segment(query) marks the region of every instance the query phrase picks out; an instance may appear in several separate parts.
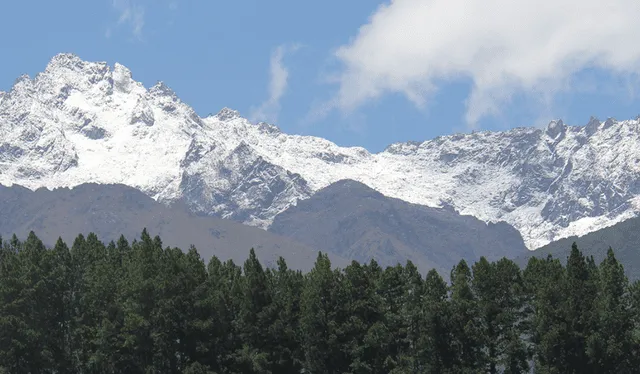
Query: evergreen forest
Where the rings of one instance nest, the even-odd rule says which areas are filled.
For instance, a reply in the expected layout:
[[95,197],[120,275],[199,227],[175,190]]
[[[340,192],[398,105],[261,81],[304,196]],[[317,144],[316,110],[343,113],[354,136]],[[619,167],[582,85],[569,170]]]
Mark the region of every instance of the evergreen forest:
[[186,251],[168,247],[144,230],[139,239],[129,243],[124,237],[104,245],[95,234],[79,235],[70,246],[60,240],[50,249],[32,232],[23,242],[15,236],[0,243],[0,373],[316,373],[320,374],[401,373],[463,374],[468,373],[640,373],[640,283],[630,283],[611,248],[601,264],[584,255],[574,243],[568,260],[531,258],[524,270],[507,258],[492,263],[483,258],[472,265],[460,260],[446,280],[436,270],[421,275],[412,263],[383,268],[374,261],[363,264],[355,262],[343,269],[333,269],[326,254],[320,253],[312,270],[306,273],[290,269],[282,258],[275,267],[264,267],[251,249],[243,265],[213,257],[206,265],[193,246]]

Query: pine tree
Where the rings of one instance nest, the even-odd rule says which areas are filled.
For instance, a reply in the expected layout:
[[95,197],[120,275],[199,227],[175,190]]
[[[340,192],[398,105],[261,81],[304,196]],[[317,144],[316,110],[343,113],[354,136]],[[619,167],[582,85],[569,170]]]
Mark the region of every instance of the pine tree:
[[71,341],[72,337],[71,324],[72,311],[71,298],[72,285],[71,282],[72,276],[71,272],[72,268],[70,250],[62,238],[58,238],[53,250],[49,252],[52,267],[50,286],[52,298],[51,304],[53,323],[54,328],[51,329],[51,334],[54,335],[52,344],[55,348],[54,366],[54,370],[61,373],[71,371],[73,366],[72,361],[72,346]]
[[591,365],[587,352],[587,339],[594,329],[595,320],[594,295],[597,295],[597,281],[590,269],[587,261],[574,242],[566,267],[567,281],[566,295],[564,311],[564,318],[567,322],[568,334],[565,343],[567,373],[588,373],[595,372],[595,368]]
[[55,341],[56,336],[49,333],[58,329],[57,323],[62,322],[59,308],[55,308],[58,299],[62,299],[63,295],[55,290],[56,279],[53,279],[54,267],[53,256],[47,250],[42,242],[32,230],[24,243],[23,249],[19,254],[23,267],[23,287],[25,305],[23,314],[26,324],[27,347],[25,361],[28,361],[29,372],[42,372],[51,371],[56,365],[55,360],[56,356],[63,356],[63,352],[59,352],[62,341]]
[[242,347],[234,355],[236,362],[236,370],[249,373],[260,373],[267,372],[269,368],[268,360],[273,343],[270,339],[269,329],[275,318],[275,311],[272,307],[272,299],[267,281],[267,275],[256,256],[254,249],[250,249],[249,258],[245,261],[242,288],[242,296],[240,300],[240,307],[235,326],[238,336],[242,343]]
[[483,256],[473,267],[473,288],[478,300],[478,304],[482,333],[481,333],[486,361],[486,372],[495,373],[505,371],[509,373],[519,373],[528,372],[527,351],[521,340],[521,336],[524,332],[522,324],[524,307],[523,284],[519,267],[510,260],[503,259],[495,263],[489,263]]
[[386,326],[383,322],[383,314],[380,307],[384,301],[376,291],[378,280],[382,270],[375,261],[363,266],[354,261],[351,265],[345,268],[339,307],[339,319],[335,322],[339,323],[339,342],[345,346],[349,372],[356,373],[383,372],[387,355],[387,340],[389,333]]
[[451,324],[455,349],[458,354],[456,360],[455,370],[459,373],[475,373],[486,364],[486,357],[482,349],[481,329],[478,316],[478,305],[476,297],[471,287],[472,281],[472,274],[465,260],[461,260],[457,266],[452,270],[451,277]]
[[335,317],[338,306],[336,292],[340,286],[337,274],[332,271],[330,260],[326,254],[319,253],[313,269],[306,275],[301,297],[301,313],[300,320],[305,358],[303,368],[306,373],[335,373],[337,368],[344,368],[346,360],[338,341],[338,334]]
[[234,326],[234,318],[239,315],[242,296],[242,270],[231,259],[223,263],[213,255],[207,266],[207,276],[206,281],[198,292],[198,296],[194,310],[199,319],[194,323],[195,331],[201,338],[198,344],[197,350],[198,354],[197,361],[213,371],[221,373],[234,364],[234,352],[241,350],[242,345]]
[[523,338],[527,331],[526,321],[528,317],[527,312],[524,280],[520,269],[517,264],[508,259],[504,258],[495,263],[496,283],[499,291],[497,295],[498,299],[498,333],[497,337],[498,363],[503,368],[505,374],[529,373],[529,352]]
[[631,356],[632,364],[637,367],[640,366],[640,280],[636,280],[629,286],[629,294],[631,305],[632,332],[631,333],[632,345],[630,354]]
[[402,366],[404,361],[409,360],[411,355],[409,343],[408,333],[410,318],[407,314],[409,309],[407,303],[408,283],[404,273],[404,268],[399,264],[392,267],[387,267],[380,276],[377,293],[380,297],[381,313],[382,320],[388,331],[388,336],[386,339],[386,348],[384,353],[386,357],[382,358],[386,372],[392,372],[397,368]]
[[448,298],[448,291],[446,283],[436,270],[432,269],[427,274],[424,285],[424,297],[422,306],[421,325],[417,347],[416,365],[412,369],[411,373],[437,374],[435,373],[452,374],[459,370],[455,341],[452,311]]
[[530,316],[528,335],[534,352],[535,373],[564,373],[567,369],[566,359],[567,355],[565,342],[568,335],[568,328],[564,313],[564,303],[566,296],[566,272],[560,261],[550,256],[543,260],[533,257],[529,261],[524,272],[524,277],[529,300]]
[[120,342],[118,338],[123,323],[122,318],[123,311],[118,299],[120,291],[119,282],[122,271],[121,264],[114,259],[118,250],[114,242],[105,247],[95,234],[88,234],[86,241],[86,245],[92,261],[84,273],[82,294],[81,301],[84,312],[77,320],[85,333],[83,336],[87,339],[82,346],[89,349],[86,364],[87,370],[100,371],[117,371],[118,363],[116,359]]
[[14,234],[11,240],[3,243],[0,254],[0,367],[9,373],[28,372],[27,352],[29,348],[26,334],[28,327],[28,321],[24,318],[27,311],[26,304],[25,285],[23,275],[24,267],[18,255],[23,245]]
[[200,323],[203,313],[198,305],[201,300],[203,290],[208,279],[207,269],[203,260],[194,246],[191,245],[186,255],[182,257],[180,277],[181,288],[178,290],[177,301],[180,306],[180,310],[176,317],[182,331],[182,337],[179,343],[181,355],[181,367],[184,366],[185,370],[199,360],[201,356],[201,347],[202,341],[205,337],[203,336]]
[[500,305],[502,289],[498,281],[495,266],[487,261],[485,257],[482,257],[473,267],[473,289],[478,298],[478,310],[480,314],[481,327],[482,331],[481,335],[487,361],[485,370],[489,373],[493,374],[497,373],[497,369],[500,358],[500,354],[498,346],[500,334],[499,318],[502,311]]
[[304,358],[299,332],[300,326],[300,297],[304,283],[304,278],[301,272],[289,269],[284,258],[280,257],[277,262],[278,268],[271,273],[271,292],[273,299],[272,307],[277,315],[269,330],[272,342],[272,373],[292,374],[300,373]]
[[[158,273],[153,280],[155,298],[150,316],[151,335],[153,350],[153,372],[176,372],[184,368],[189,360],[185,356],[181,344],[185,339],[186,327],[183,322],[189,317],[184,301],[189,302],[189,296],[192,286],[186,283],[187,279],[185,275],[184,260],[185,255],[180,249],[168,247],[160,252],[157,262]],[[154,247],[161,248],[161,241],[157,236],[154,240]]]
[[403,274],[403,282],[405,286],[401,312],[401,318],[406,330],[404,343],[400,349],[398,359],[398,367],[405,372],[416,372],[421,366],[419,360],[421,331],[424,317],[423,309],[423,305],[425,297],[425,281],[415,265],[411,261],[407,261],[406,265],[402,268]]
[[621,264],[616,259],[613,251],[610,247],[607,252],[607,256],[600,266],[599,292],[596,304],[597,329],[588,338],[588,353],[595,373],[625,373],[630,372],[637,367],[631,354],[633,350],[633,315],[631,295],[629,291],[629,284]]
[[159,262],[162,252],[161,243],[151,238],[148,231],[144,228],[139,241],[134,241],[131,246],[131,254],[125,268],[125,277],[121,283],[120,302],[122,306],[123,322],[121,333],[117,340],[123,341],[123,345],[119,347],[122,357],[120,364],[126,372],[135,373],[143,373],[149,370],[153,370],[154,362],[154,332],[152,324],[152,317],[158,298],[156,279],[161,270]]

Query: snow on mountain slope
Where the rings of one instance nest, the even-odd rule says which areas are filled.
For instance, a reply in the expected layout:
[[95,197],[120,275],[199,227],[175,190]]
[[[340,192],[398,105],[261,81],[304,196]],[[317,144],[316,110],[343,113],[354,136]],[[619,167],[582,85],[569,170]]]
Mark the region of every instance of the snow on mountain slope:
[[283,134],[268,125],[253,126],[240,117],[223,123],[210,116],[203,121],[231,143],[247,142],[268,160],[302,176],[314,191],[343,178],[358,180],[389,196],[429,206],[451,205],[461,212],[488,221],[504,220],[519,229],[530,248],[536,248],[558,238],[589,232],[637,215],[638,210],[632,199],[640,192],[640,185],[636,181],[640,173],[640,126],[638,121],[617,122],[610,120],[602,124],[594,120],[586,127],[569,127],[558,121],[551,122],[547,129],[521,128],[505,132],[487,132],[441,137],[421,143],[393,144],[380,154],[370,154],[362,148],[342,148],[324,139]]
[[230,218],[265,228],[278,213],[333,182],[348,178],[362,182],[386,195],[429,206],[452,206],[461,212],[488,221],[506,221],[520,230],[529,248],[536,248],[558,238],[589,232],[638,215],[640,190],[640,126],[638,120],[600,122],[594,119],[587,126],[569,127],[559,121],[552,121],[546,129],[520,128],[504,132],[481,132],[440,137],[429,141],[394,144],[381,153],[371,154],[361,147],[340,147],[322,138],[284,134],[275,126],[263,123],[252,124],[234,111],[225,108],[216,115],[201,118],[162,82],[148,89],[132,79],[130,70],[117,63],[112,69],[105,63],[85,62],[72,54],[54,56],[45,71],[34,78],[20,77],[10,92],[0,93],[0,185],[20,184],[33,189],[40,187],[70,187],[85,183],[121,183],[137,188],[156,199],[169,203],[183,197],[194,211]]
[[0,182],[4,184],[19,183],[31,188],[44,187],[71,186],[91,181],[102,183],[120,182],[141,189],[156,198],[176,198],[180,196],[179,184],[180,162],[188,147],[194,134],[204,124],[191,108],[181,102],[164,84],[160,83],[148,90],[132,80],[130,72],[124,66],[116,65],[112,71],[105,63],[87,63],[72,55],[63,54],[55,57],[43,72],[32,80],[22,76],[0,104],[0,129],[3,151],[0,155]]

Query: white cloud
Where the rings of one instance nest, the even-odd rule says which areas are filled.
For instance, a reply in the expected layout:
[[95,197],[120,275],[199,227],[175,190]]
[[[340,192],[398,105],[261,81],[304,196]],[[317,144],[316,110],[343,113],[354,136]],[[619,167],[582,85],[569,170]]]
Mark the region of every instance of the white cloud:
[[[142,4],[133,0],[112,0],[112,6],[119,14],[117,25],[125,24],[130,25],[133,36],[137,39],[142,39],[142,32],[145,22],[145,9]],[[111,35],[112,31],[109,27],[106,36],[108,37]]]
[[380,6],[351,42],[338,48],[335,54],[343,66],[338,82],[339,88],[332,105],[345,111],[350,111],[371,100],[390,92],[402,93],[418,106],[424,106],[440,84],[450,80],[467,79],[472,80],[472,90],[467,100],[466,122],[472,127],[483,116],[499,114],[501,106],[507,104],[513,95],[524,93],[539,101],[544,106],[548,105],[549,97],[562,90],[571,90],[572,76],[586,67],[596,67],[620,76],[638,74],[640,70],[640,25],[637,16],[640,12],[639,0],[393,0]]
[[250,117],[254,121],[266,121],[272,123],[277,122],[277,118],[280,110],[280,101],[287,89],[289,73],[283,62],[284,54],[293,52],[299,47],[295,45],[291,46],[284,45],[280,45],[271,53],[269,75],[270,75],[269,86],[269,96],[267,100],[262,103],[259,107],[253,109]]

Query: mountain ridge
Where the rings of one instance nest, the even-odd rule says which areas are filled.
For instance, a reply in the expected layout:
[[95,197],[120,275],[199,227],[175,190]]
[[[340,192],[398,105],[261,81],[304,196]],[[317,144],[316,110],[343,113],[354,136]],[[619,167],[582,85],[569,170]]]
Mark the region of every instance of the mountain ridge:
[[388,197],[358,181],[346,179],[338,181],[318,191],[311,197],[298,203],[276,216],[268,231],[299,241],[313,248],[365,263],[375,259],[382,267],[394,266],[398,263],[404,264],[409,260],[424,274],[433,269],[438,270],[443,277],[448,276],[452,268],[463,259],[469,262],[477,261],[483,256],[492,262],[503,257],[511,258],[528,253],[518,230],[505,223],[486,223],[471,216],[464,216],[452,209],[434,208],[408,203],[402,200]]
[[640,217],[635,217],[581,236],[574,236],[561,239],[529,252],[522,256],[516,257],[515,261],[524,268],[531,257],[545,258],[549,255],[560,260],[562,263],[566,263],[571,251],[572,244],[575,243],[585,256],[593,256],[597,264],[606,258],[608,249],[612,248],[618,261],[624,265],[625,272],[632,282],[640,279],[640,244]]
[[[71,189],[59,188],[52,190],[40,188],[35,191],[16,185],[9,187],[0,186],[0,235],[6,239],[14,234],[24,240],[31,230],[47,245],[53,247],[58,237],[71,244],[78,234],[86,235],[93,231],[103,242],[116,241],[123,234],[128,241],[136,240],[145,227],[152,236],[158,235],[164,240],[164,246],[179,247],[186,251],[190,245],[194,245],[206,263],[214,255],[224,261],[230,259],[241,265],[249,254],[252,247],[262,263],[273,268],[281,255],[292,268],[306,271],[312,269],[319,250],[289,238],[235,222],[215,217],[195,216],[179,200],[168,206],[161,204],[134,188],[122,185],[82,184]],[[344,267],[350,262],[336,254],[329,254],[335,267]]]
[[148,89],[133,79],[131,71],[117,63],[112,67],[103,62],[87,62],[72,54],[59,54],[33,79],[26,76],[19,78],[11,90],[0,96],[0,185],[20,184],[32,189],[75,186],[84,183],[122,183],[138,189],[157,200],[168,204],[182,198],[194,212],[229,218],[267,229],[276,215],[339,179],[357,180],[388,196],[431,207],[450,206],[464,214],[489,222],[505,221],[519,230],[530,250],[560,238],[587,233],[638,215],[640,167],[640,124],[638,119],[619,122],[611,118],[603,123],[593,118],[586,126],[572,127],[557,119],[544,128],[517,128],[502,132],[480,132],[442,136],[431,140],[391,144],[383,152],[371,153],[361,147],[340,147],[324,138],[285,134],[273,125],[263,123],[253,124],[232,109],[224,108],[217,114],[201,118],[164,83],[159,82]]

